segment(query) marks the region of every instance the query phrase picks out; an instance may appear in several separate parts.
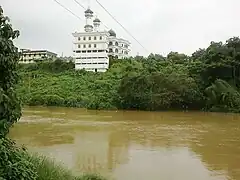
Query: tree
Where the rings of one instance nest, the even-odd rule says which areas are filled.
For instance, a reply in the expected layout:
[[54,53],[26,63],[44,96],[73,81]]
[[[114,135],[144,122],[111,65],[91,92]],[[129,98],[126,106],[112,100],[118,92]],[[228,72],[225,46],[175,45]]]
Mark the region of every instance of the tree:
[[166,58],[159,54],[155,54],[151,53],[148,57],[148,61],[150,59],[158,61],[165,61],[166,59]]
[[184,54],[180,54],[177,52],[170,52],[167,56],[167,60],[174,63],[180,64],[185,62],[188,61],[188,56]]
[[9,22],[9,18],[4,16],[2,8],[0,6],[0,132],[1,136],[5,136],[8,132],[11,125],[19,119],[21,115],[21,111],[20,104],[16,96],[15,87],[18,81],[17,69],[18,65],[18,61],[20,57],[17,48],[13,45],[13,40],[19,36],[19,31],[13,29]]

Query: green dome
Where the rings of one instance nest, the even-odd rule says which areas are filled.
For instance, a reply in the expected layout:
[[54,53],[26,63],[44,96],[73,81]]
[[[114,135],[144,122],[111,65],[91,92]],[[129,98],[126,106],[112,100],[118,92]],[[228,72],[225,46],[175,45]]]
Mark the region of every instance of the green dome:
[[113,31],[112,29],[108,31],[110,35],[111,36],[117,37],[116,36],[116,35],[115,31]]
[[93,22],[97,22],[100,23],[101,22],[100,19],[96,18],[96,20],[95,18]]
[[92,10],[88,8],[85,12],[86,13],[94,14],[93,13],[93,11]]
[[85,25],[84,28],[93,28],[93,26],[91,25]]

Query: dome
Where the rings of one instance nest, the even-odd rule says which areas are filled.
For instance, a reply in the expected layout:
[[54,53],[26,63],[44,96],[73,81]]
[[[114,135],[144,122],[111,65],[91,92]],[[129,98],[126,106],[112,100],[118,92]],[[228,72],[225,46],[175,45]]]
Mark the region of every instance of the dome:
[[101,23],[99,22],[101,22],[100,19],[96,18],[96,20],[95,18],[93,22]]
[[111,37],[112,36],[116,37],[116,34],[112,29],[108,31]]
[[85,25],[84,28],[93,28],[93,26],[91,25]]
[[94,14],[93,13],[93,11],[92,10],[88,8],[85,12],[86,13]]

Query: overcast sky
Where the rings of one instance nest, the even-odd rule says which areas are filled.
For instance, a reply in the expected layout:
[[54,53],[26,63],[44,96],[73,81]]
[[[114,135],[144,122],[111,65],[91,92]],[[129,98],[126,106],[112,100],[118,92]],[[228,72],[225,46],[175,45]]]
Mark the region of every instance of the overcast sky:
[[[175,51],[190,54],[199,48],[207,47],[211,41],[224,41],[231,37],[240,35],[240,0],[99,0],[134,36],[138,40],[143,44],[148,51],[147,52],[133,39],[113,20],[104,11],[94,0],[90,0],[90,4],[91,8],[105,24],[116,32],[118,37],[126,38],[132,43],[132,55],[140,54],[145,56],[152,52],[165,55],[171,51]],[[41,49],[47,49],[56,53],[66,55],[72,55],[72,32],[78,31],[82,30],[85,23],[84,18],[84,10],[72,0],[57,0],[83,19],[79,20],[60,6],[53,0],[0,0],[0,4],[4,10],[4,14],[10,17],[12,23],[15,28],[20,30],[21,35],[15,44],[20,48]],[[77,0],[86,7],[89,5],[88,0]]]

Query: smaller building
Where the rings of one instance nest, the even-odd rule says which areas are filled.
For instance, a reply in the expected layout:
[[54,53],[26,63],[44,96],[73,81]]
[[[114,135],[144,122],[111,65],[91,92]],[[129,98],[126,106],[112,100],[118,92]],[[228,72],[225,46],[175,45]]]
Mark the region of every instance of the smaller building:
[[55,60],[57,58],[57,54],[46,50],[33,50],[25,49],[21,49],[21,54],[20,63],[25,63],[25,64],[29,63],[33,63],[37,61],[37,60],[41,61],[48,60]]
[[114,57],[118,58],[119,59],[124,59],[129,57],[130,51],[130,42],[124,39],[116,37],[116,33],[112,30],[110,30],[109,33],[110,35],[108,39],[109,43],[108,44],[108,55]]

